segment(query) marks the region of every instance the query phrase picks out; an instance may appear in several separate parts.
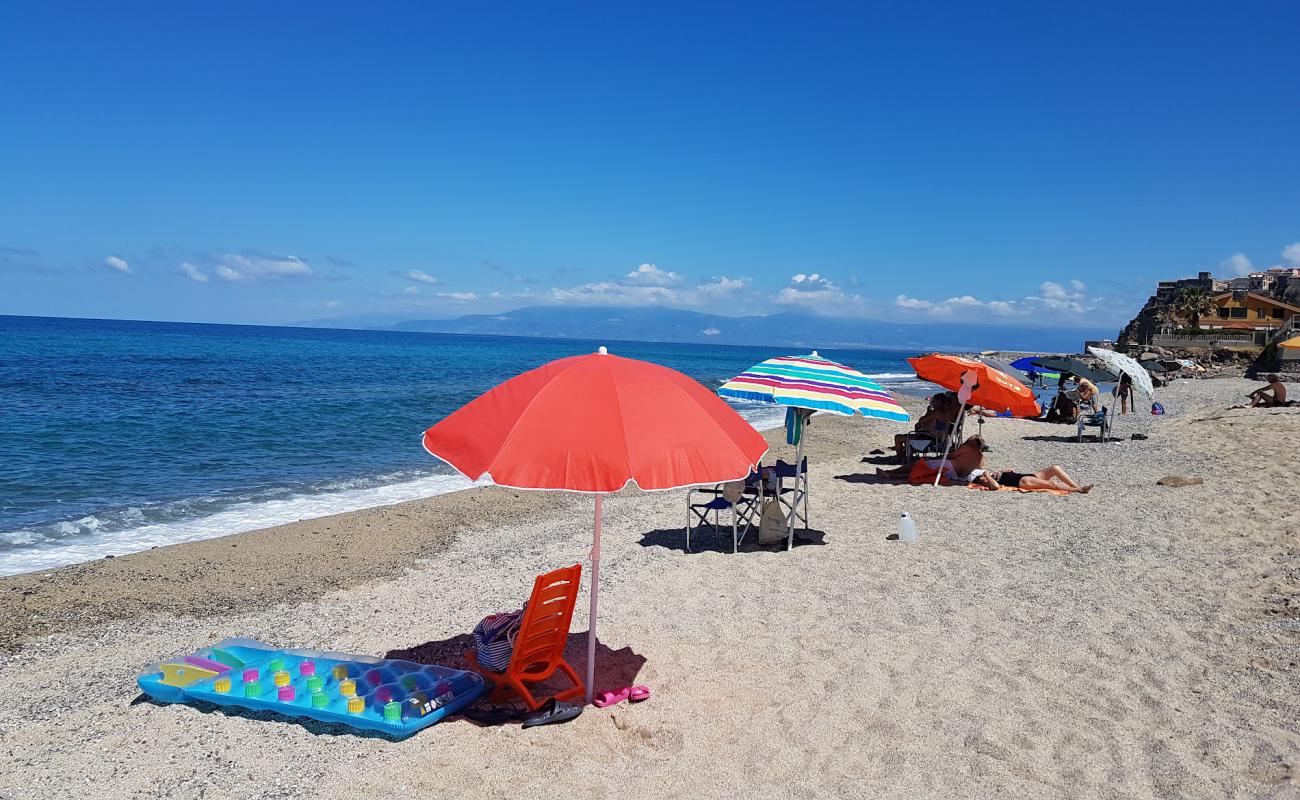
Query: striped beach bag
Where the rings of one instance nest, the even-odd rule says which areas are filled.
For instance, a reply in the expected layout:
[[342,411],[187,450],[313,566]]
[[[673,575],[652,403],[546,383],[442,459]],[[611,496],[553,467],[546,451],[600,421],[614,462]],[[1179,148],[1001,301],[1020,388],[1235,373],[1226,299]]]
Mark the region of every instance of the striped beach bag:
[[511,659],[515,638],[519,630],[524,609],[511,612],[494,614],[484,618],[477,624],[472,633],[477,661],[483,668],[496,672],[504,672],[508,666]]

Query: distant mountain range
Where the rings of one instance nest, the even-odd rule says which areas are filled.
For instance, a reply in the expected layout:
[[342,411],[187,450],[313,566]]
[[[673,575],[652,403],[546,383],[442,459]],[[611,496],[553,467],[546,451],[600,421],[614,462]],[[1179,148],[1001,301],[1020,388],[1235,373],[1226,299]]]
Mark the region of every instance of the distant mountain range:
[[762,316],[729,317],[680,309],[652,308],[532,306],[498,314],[475,314],[452,319],[392,322],[376,317],[351,317],[302,323],[316,327],[336,327],[461,334],[561,338],[784,346],[795,348],[867,347],[892,349],[965,351],[991,349],[1067,352],[1080,352],[1084,339],[1100,338],[1108,333],[1100,330],[950,323],[904,323],[821,316],[788,312]]

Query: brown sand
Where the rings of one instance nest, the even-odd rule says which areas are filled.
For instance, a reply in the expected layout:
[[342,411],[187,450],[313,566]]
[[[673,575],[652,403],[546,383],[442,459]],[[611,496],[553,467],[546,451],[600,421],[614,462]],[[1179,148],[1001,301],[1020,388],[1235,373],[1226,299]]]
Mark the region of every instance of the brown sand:
[[[895,431],[886,424],[818,417],[811,433],[815,544],[783,552],[682,552],[683,493],[619,495],[606,505],[598,688],[636,680],[654,689],[647,704],[588,711],[564,727],[531,729],[451,720],[402,742],[256,715],[135,701],[134,675],[148,662],[240,634],[288,646],[449,657],[481,615],[518,606],[537,572],[586,559],[592,501],[579,497],[478,490],[0,580],[0,674],[6,701],[0,709],[0,797],[643,797],[1300,797],[1300,566],[1294,481],[1300,470],[1300,410],[1221,410],[1244,394],[1242,380],[1181,382],[1161,392],[1170,417],[1122,417],[1116,431],[1151,436],[1104,445],[1063,442],[1073,429],[997,419],[985,426],[993,465],[1023,469],[1061,462],[1076,478],[1099,483],[1092,495],[1066,497],[874,484],[862,454]],[[903,509],[917,517],[922,539],[911,546],[885,540]],[[572,660],[582,669],[587,620],[584,597],[574,621]],[[1203,477],[1206,484],[1175,489],[1155,485],[1168,473]]]

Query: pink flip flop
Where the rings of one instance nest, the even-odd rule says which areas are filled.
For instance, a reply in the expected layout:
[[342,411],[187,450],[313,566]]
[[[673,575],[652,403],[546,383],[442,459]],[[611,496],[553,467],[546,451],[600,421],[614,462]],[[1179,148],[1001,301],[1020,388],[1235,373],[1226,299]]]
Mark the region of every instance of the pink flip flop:
[[602,708],[614,705],[627,700],[633,703],[642,702],[650,697],[650,689],[642,684],[630,687],[624,687],[616,690],[602,692],[593,699],[593,704]]
[[593,704],[602,708],[617,704],[629,698],[633,690],[631,687],[626,687],[612,691],[605,691],[593,698]]

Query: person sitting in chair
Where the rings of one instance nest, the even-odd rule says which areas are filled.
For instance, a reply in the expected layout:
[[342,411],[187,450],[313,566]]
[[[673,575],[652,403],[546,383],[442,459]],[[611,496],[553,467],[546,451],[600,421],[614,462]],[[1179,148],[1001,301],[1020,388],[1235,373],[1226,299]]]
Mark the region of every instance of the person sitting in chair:
[[1251,400],[1250,407],[1282,407],[1288,405],[1286,387],[1280,380],[1278,374],[1270,374],[1266,376],[1267,384],[1255,390],[1248,395]]
[[954,393],[943,392],[933,396],[925,414],[918,419],[912,432],[895,435],[894,449],[901,460],[906,451],[906,443],[909,438],[926,438],[938,440],[955,425],[960,411],[960,405]]

